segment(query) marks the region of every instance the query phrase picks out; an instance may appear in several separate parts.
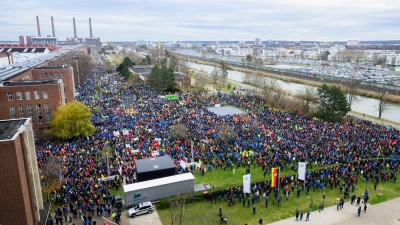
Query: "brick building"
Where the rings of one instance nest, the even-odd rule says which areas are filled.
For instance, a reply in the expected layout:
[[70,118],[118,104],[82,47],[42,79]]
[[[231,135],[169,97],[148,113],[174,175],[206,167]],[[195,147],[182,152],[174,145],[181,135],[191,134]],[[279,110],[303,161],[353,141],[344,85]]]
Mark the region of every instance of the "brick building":
[[43,137],[43,132],[49,128],[51,119],[52,112],[55,111],[60,104],[65,104],[64,83],[61,79],[57,80],[29,80],[9,81],[0,83],[0,101],[2,105],[0,108],[0,119],[32,118],[31,119],[33,133],[36,139]]
[[79,86],[78,79],[79,75],[80,77],[79,64],[77,59],[71,59],[60,57],[59,59],[53,60],[47,63],[48,66],[64,66],[62,65],[71,66],[73,69],[74,75],[74,79],[75,87]]
[[24,119],[0,121],[0,150],[1,148],[0,161],[1,166],[0,175],[0,206],[0,224],[6,224],[36,225],[38,221],[46,218],[41,218],[39,211],[43,209],[43,204],[37,160],[32,131],[31,119]]
[[60,66],[40,67],[33,69],[32,70],[32,80],[40,80],[59,79],[63,80],[65,89],[64,91],[66,99],[65,103],[66,102],[70,102],[74,100],[75,94],[75,85],[74,78],[73,67],[64,65]]

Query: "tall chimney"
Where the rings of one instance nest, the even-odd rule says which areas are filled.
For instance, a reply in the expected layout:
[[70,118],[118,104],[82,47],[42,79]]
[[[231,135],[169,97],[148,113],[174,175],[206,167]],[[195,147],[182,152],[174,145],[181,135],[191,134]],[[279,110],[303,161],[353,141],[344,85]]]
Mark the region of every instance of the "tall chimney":
[[75,19],[73,16],[73,20],[74,32],[74,37],[76,40],[77,36],[76,29]]
[[52,31],[53,37],[55,37],[55,33],[54,24],[53,17],[51,17]]
[[39,37],[41,37],[40,26],[39,22],[39,18],[40,17],[36,16],[37,22],[38,36]]
[[93,39],[92,31],[91,18],[89,18],[90,34],[90,39]]

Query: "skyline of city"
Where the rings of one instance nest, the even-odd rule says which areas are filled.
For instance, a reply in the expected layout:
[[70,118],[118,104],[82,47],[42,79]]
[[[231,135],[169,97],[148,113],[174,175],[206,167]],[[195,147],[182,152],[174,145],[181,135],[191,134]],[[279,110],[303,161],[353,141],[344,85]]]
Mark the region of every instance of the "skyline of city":
[[[325,2],[319,2],[310,0],[292,1],[245,1],[241,0],[227,1],[185,1],[181,0],[155,1],[148,2],[142,1],[117,0],[111,4],[103,0],[97,1],[90,0],[82,2],[75,0],[65,2],[57,1],[50,4],[46,1],[36,0],[31,0],[27,2],[15,2],[7,0],[3,3],[4,14],[0,19],[0,26],[3,30],[0,40],[18,40],[19,35],[37,35],[36,21],[35,17],[39,16],[42,36],[52,35],[50,16],[53,16],[56,36],[62,41],[74,36],[72,17],[76,18],[77,36],[82,37],[90,37],[88,17],[92,18],[93,37],[102,37],[102,41],[136,41],[140,39],[155,41],[189,40],[194,41],[232,40],[243,41],[253,40],[256,36],[264,40],[283,40],[298,41],[302,40],[315,41],[374,40],[398,40],[400,36],[399,26],[397,22],[400,17],[397,12],[400,8],[400,2],[390,0],[381,2],[375,0],[347,2],[343,0]],[[27,13],[20,14],[15,11]]]

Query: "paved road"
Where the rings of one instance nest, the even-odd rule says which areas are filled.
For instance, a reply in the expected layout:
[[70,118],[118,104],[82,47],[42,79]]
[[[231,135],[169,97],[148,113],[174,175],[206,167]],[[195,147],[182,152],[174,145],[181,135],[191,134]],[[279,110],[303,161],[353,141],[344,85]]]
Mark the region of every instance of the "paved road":
[[317,211],[311,212],[310,219],[309,221],[305,221],[305,214],[302,221],[295,221],[295,217],[294,217],[270,224],[271,225],[296,225],[300,224],[305,223],[309,225],[343,225],[347,224],[356,225],[400,225],[400,215],[399,211],[400,207],[400,198],[396,198],[379,204],[371,205],[367,205],[368,208],[366,213],[362,212],[360,217],[357,216],[357,211],[358,207],[349,203],[351,202],[346,202],[343,209],[338,212],[336,206],[329,207],[320,212]]

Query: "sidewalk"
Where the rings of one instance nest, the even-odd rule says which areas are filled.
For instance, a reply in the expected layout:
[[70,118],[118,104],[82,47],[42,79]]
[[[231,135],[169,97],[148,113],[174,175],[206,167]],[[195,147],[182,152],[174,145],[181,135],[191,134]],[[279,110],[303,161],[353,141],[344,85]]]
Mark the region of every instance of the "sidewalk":
[[383,120],[372,116],[368,115],[363,116],[363,114],[358,112],[356,112],[350,111],[352,112],[348,112],[348,115],[354,116],[354,117],[365,120],[370,121],[375,124],[378,124],[383,125],[389,127],[391,126],[392,127],[398,130],[400,130],[400,124],[392,121]]
[[[276,225],[289,225],[300,224],[304,223],[310,225],[322,225],[320,224],[329,225],[341,225],[345,224],[358,225],[370,225],[375,224],[380,225],[384,224],[391,225],[400,225],[400,215],[399,211],[400,205],[400,197],[385,202],[373,205],[367,204],[368,208],[366,213],[362,212],[359,218],[357,212],[358,207],[355,206],[355,204],[351,205],[350,202],[346,202],[343,209],[338,211],[336,206],[329,207],[320,212],[316,211],[311,212],[309,221],[305,221],[306,213],[305,211],[302,221],[295,221],[295,217],[294,217],[269,224]],[[293,216],[295,213],[293,211]],[[363,203],[362,208],[363,210]]]

